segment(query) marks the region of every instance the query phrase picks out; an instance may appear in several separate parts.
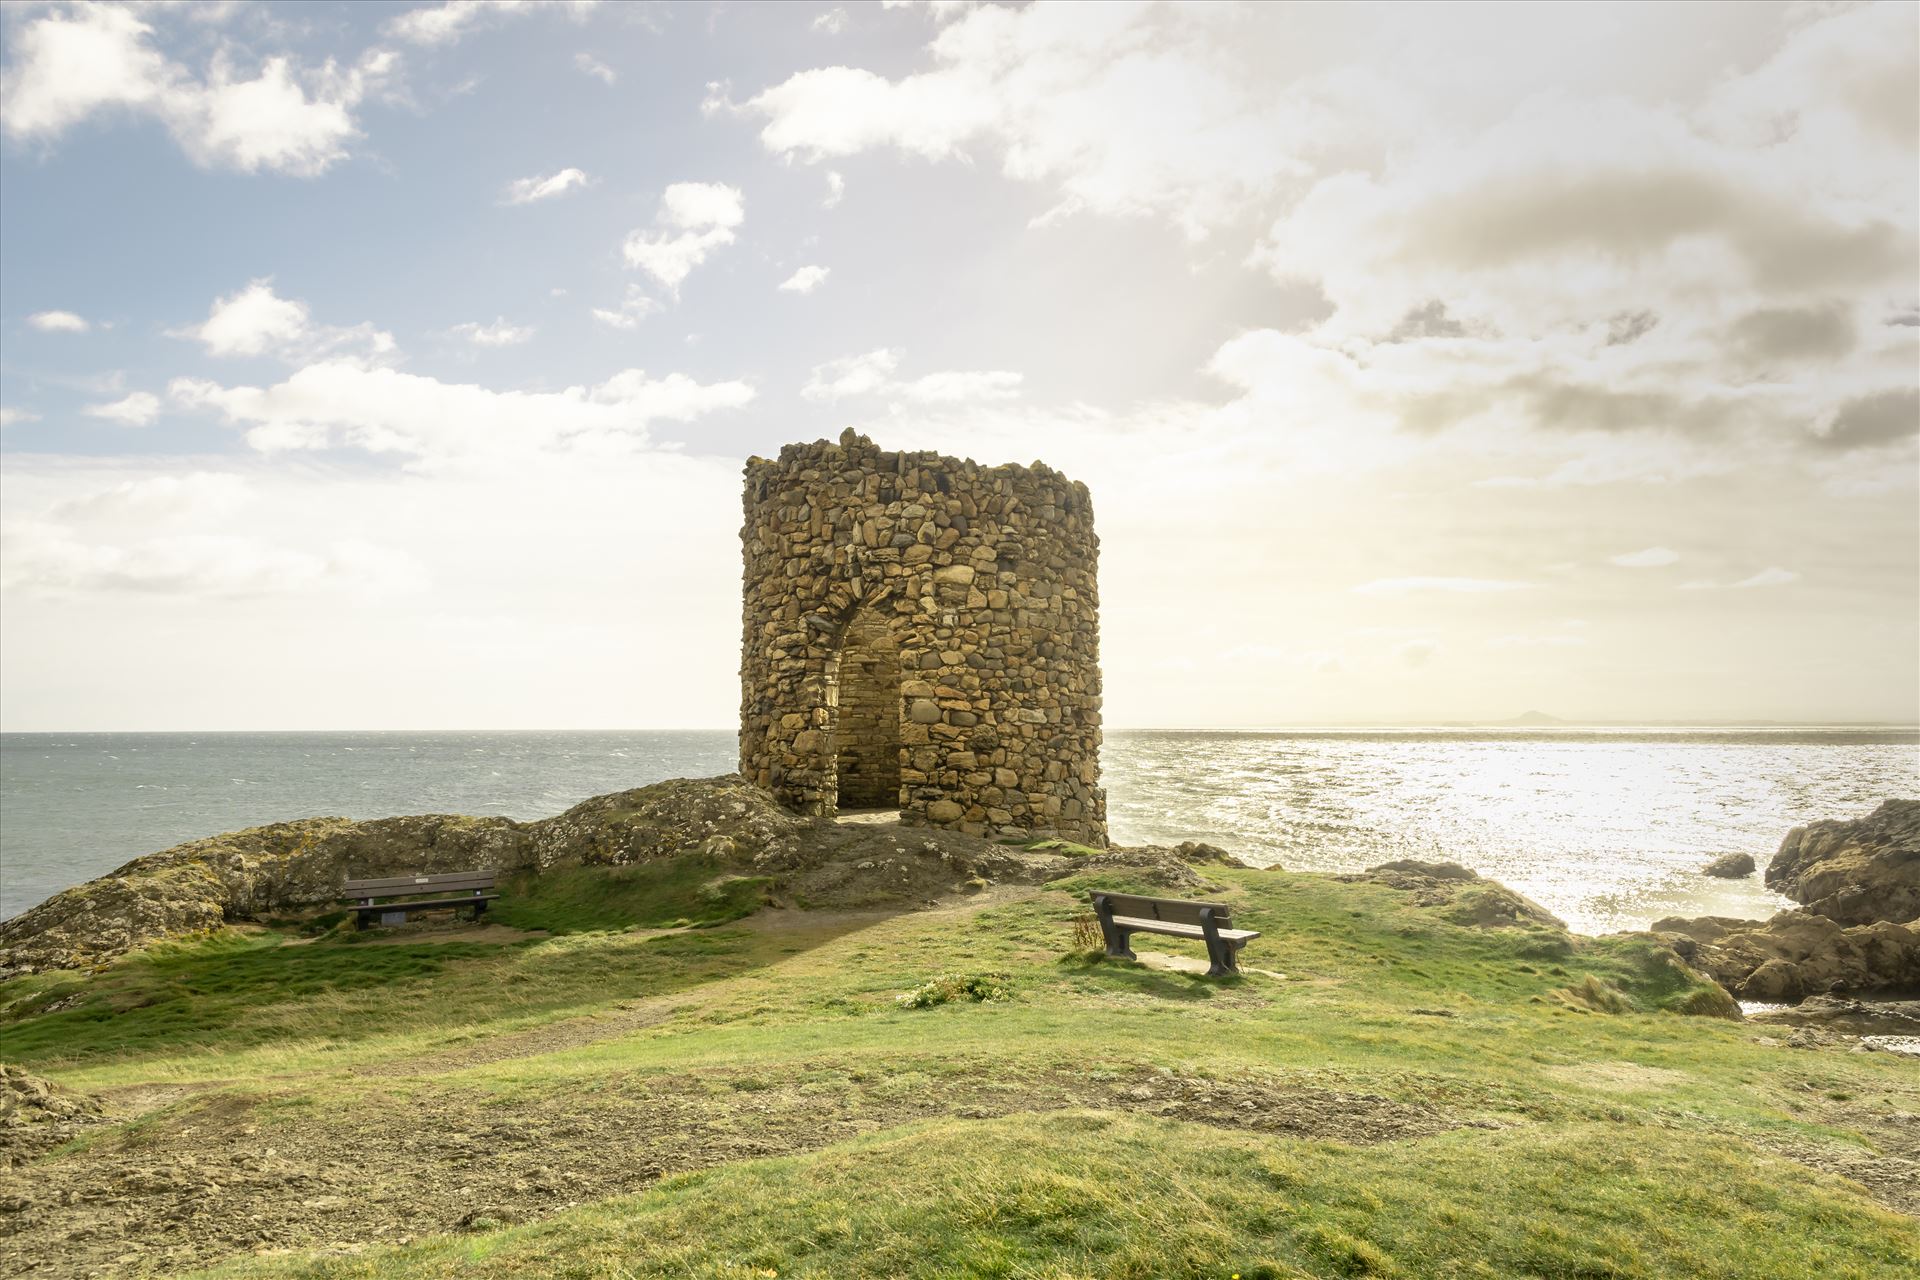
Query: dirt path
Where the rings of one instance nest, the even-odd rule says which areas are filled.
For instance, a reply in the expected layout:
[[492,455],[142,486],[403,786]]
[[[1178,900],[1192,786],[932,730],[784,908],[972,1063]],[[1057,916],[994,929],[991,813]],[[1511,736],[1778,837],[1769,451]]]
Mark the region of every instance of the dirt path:
[[[356,1075],[373,1079],[437,1075],[501,1061],[565,1051],[640,1031],[663,1022],[683,1011],[710,1003],[710,994],[679,992],[673,995],[627,1002],[620,1007],[510,1033],[490,1034],[485,1039],[424,1054],[366,1064],[353,1069]],[[836,937],[898,917],[899,911],[804,910],[768,908],[736,922],[735,926],[767,934],[816,933],[822,937]],[[997,886],[982,893],[943,901],[919,914],[961,914],[1030,897],[1040,891],[1029,886]],[[632,931],[629,937],[660,937],[689,932],[685,928]]]
[[1302,1088],[1282,1080],[1186,1078],[1134,1063],[1093,1080],[1084,1070],[1010,1074],[1004,1062],[984,1061],[958,1073],[945,1063],[937,1081],[910,1069],[882,1076],[832,1062],[785,1064],[775,1072],[705,1071],[696,1076],[605,1079],[597,1090],[507,1101],[479,1089],[431,1088],[389,1098],[377,1086],[347,1107],[282,1106],[274,1095],[213,1094],[152,1115],[138,1129],[105,1134],[81,1150],[0,1175],[0,1276],[136,1277],[202,1266],[239,1254],[272,1248],[356,1249],[423,1233],[530,1220],[575,1205],[643,1188],[664,1174],[757,1157],[805,1151],[912,1120],[946,1115],[973,1118],[1072,1108],[1125,1109],[1225,1127],[1365,1144],[1416,1137],[1473,1122],[1468,1117],[1375,1095]]

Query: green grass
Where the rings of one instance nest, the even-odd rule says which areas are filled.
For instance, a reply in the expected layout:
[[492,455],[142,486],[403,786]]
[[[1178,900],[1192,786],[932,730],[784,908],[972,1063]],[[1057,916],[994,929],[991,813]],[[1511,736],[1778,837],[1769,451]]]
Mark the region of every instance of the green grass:
[[740,919],[764,906],[770,878],[726,875],[717,860],[702,856],[687,857],[629,866],[553,868],[537,875],[525,873],[507,879],[489,913],[498,923],[523,929],[566,933],[646,927],[675,927],[709,925]]
[[[96,976],[31,979],[0,1028],[0,1059],[52,1067],[190,1055],[215,1072],[238,1051],[261,1046],[292,1046],[318,1053],[347,1044],[497,1023],[505,1025],[587,1011],[617,1000],[683,991],[757,963],[754,949],[720,932],[645,938],[608,937],[591,946],[569,938],[511,943],[435,942],[360,945],[348,934],[305,944],[275,933],[231,935],[153,947]],[[60,1002],[71,1007],[34,1014]]]
[[[1242,955],[1248,974],[1225,982],[1091,957],[1072,940],[1088,887],[1154,892],[1157,886],[1121,870],[1084,874],[1023,899],[968,911],[734,923],[669,935],[631,930],[727,919],[759,901],[760,886],[716,885],[713,867],[687,863],[553,873],[510,894],[521,914],[499,920],[565,935],[521,942],[361,945],[260,933],[157,948],[95,975],[48,975],[0,984],[0,1054],[80,1088],[158,1080],[240,1081],[287,1123],[315,1123],[400,1085],[353,1078],[348,1064],[411,1062],[408,1095],[509,1108],[594,1105],[646,1116],[646,1083],[695,1082],[715,1132],[757,1123],[736,1100],[818,1092],[879,1113],[906,1098],[931,1117],[783,1158],[746,1161],[666,1180],[644,1195],[581,1206],[544,1221],[337,1259],[248,1259],[221,1274],[245,1276],[993,1276],[1895,1276],[1920,1247],[1912,1222],[1877,1209],[1859,1189],[1769,1154],[1771,1144],[1874,1141],[1846,1118],[1920,1112],[1920,1077],[1887,1054],[1812,1053],[1760,1044],[1758,1030],[1717,1016],[1712,990],[1657,949],[1627,940],[1571,940],[1553,929],[1472,929],[1381,885],[1206,867],[1207,887],[1263,936]],[[1075,1103],[1076,1092],[1158,1071],[1288,1090],[1328,1090],[1442,1111],[1467,1128],[1360,1148]],[[565,1049],[434,1069],[431,1054],[462,1044],[650,1002],[657,1019]],[[906,1008],[899,997],[952,977],[994,975],[997,998]],[[964,1118],[984,1099],[998,1118]]]
[[295,1276],[329,1280],[424,1280],[457,1277],[1109,1277],[1120,1280],[1335,1276],[1701,1278],[1906,1276],[1920,1233],[1810,1173],[1781,1168],[1727,1142],[1657,1132],[1627,1145],[1612,1125],[1568,1125],[1547,1134],[1452,1132],[1405,1146],[1364,1148],[1267,1137],[1110,1112],[1073,1111],[982,1122],[943,1121],[845,1144],[804,1157],[756,1161],[668,1179],[655,1190],[475,1238],[445,1236],[368,1258],[237,1263],[213,1273],[223,1277]]

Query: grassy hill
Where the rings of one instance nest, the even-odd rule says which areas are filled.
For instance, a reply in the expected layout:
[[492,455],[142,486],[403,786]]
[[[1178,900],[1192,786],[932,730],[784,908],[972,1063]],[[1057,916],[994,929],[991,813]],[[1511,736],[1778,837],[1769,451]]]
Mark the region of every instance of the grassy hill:
[[1417,905],[1418,896],[1379,883],[1208,866],[1197,872],[1261,937],[1230,981],[1101,959],[1084,934],[1088,887],[1164,892],[1143,869],[1109,866],[1042,887],[1001,887],[917,913],[760,910],[759,885],[688,862],[523,876],[489,929],[407,930],[357,938],[322,919],[153,947],[92,974],[50,973],[0,983],[0,1057],[104,1103],[107,1115],[0,1176],[1,1253],[59,1275],[192,1273],[253,1277],[764,1277],[1909,1276],[1920,1248],[1911,1175],[1920,1079],[1911,1059],[1782,1045],[1780,1032],[1680,1011],[1716,1008],[1714,991],[1643,942],[1575,939],[1547,926],[1476,928],[1470,904]]

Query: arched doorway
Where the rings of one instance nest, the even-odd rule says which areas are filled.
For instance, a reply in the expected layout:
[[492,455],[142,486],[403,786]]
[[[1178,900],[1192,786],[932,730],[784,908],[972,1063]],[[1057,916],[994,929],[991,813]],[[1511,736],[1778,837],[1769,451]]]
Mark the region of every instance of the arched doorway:
[[837,810],[897,809],[901,798],[901,668],[899,647],[885,619],[870,608],[863,608],[848,622],[836,660],[831,666],[828,702],[833,709],[829,750],[835,765]]

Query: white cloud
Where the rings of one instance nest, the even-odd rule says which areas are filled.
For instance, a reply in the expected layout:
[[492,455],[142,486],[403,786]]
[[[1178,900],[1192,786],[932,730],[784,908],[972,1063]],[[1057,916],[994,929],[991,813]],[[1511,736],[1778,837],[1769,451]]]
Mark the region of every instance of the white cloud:
[[825,281],[830,273],[830,268],[816,265],[807,265],[799,268],[786,280],[778,286],[778,290],[803,294],[811,293],[817,286]]
[[63,521],[78,519],[125,521],[142,525],[200,515],[227,515],[248,504],[249,487],[237,474],[199,471],[183,474],[159,474],[124,480],[64,498],[51,508],[50,516]]
[[1801,576],[1798,572],[1777,567],[1767,567],[1746,578],[1730,582],[1696,581],[1681,584],[1680,590],[1717,590],[1746,589],[1784,585],[1797,581]]
[[840,358],[815,367],[800,394],[815,402],[833,402],[848,398],[877,395],[924,404],[950,404],[1011,399],[1019,394],[1023,375],[1006,371],[942,371],[905,382],[892,377],[900,359],[896,350],[881,348],[859,355]]
[[152,45],[153,28],[129,8],[94,4],[46,14],[22,25],[11,36],[13,54],[0,95],[0,127],[15,140],[52,142],[79,122],[100,113],[117,111],[153,116],[161,121],[196,164],[255,172],[265,168],[302,176],[319,174],[347,156],[347,144],[360,135],[352,112],[397,71],[396,55],[373,48],[345,70],[331,60],[317,69],[301,68],[285,55],[266,58],[251,78],[236,69],[228,46],[222,44],[202,78],[168,59]]
[[618,80],[617,72],[610,66],[585,52],[575,54],[575,67],[584,74],[597,78],[607,85],[613,86]]
[[646,271],[677,296],[680,285],[717,248],[734,242],[734,231],[744,220],[744,200],[740,189],[722,184],[683,182],[667,186],[655,221],[663,230],[633,230],[622,247],[626,264]]
[[1396,656],[1408,667],[1417,668],[1425,666],[1440,652],[1440,646],[1432,640],[1423,639],[1404,642],[1395,649]]
[[658,304],[636,285],[628,285],[623,299],[617,309],[591,308],[591,314],[595,320],[610,327],[623,330],[634,330],[647,315],[658,309]]
[[845,192],[845,181],[841,172],[829,170],[825,175],[827,194],[822,200],[822,207],[829,209],[836,207],[842,202]]
[[1634,568],[1655,568],[1669,566],[1679,561],[1681,557],[1677,552],[1663,546],[1656,546],[1633,552],[1614,555],[1608,558],[1610,563],[1619,567]]
[[135,392],[117,401],[86,406],[83,412],[89,416],[116,423],[123,426],[142,427],[149,425],[159,417],[160,403],[158,397],[148,392]]
[[[8,605],[0,614],[6,728],[223,728],[591,725],[602,727],[721,725],[737,695],[739,460],[656,452],[620,461],[565,451],[429,474],[369,470],[360,459],[239,460],[197,481],[176,461],[26,458],[0,471],[0,575]],[[677,676],[665,686],[616,678],[636,652]],[[60,671],[91,671],[84,700],[50,677]],[[672,555],[635,556],[644,547],[673,547]],[[341,512],[352,512],[351,543],[343,536]]]
[[39,420],[40,416],[37,412],[8,406],[0,408],[0,429],[19,423]]
[[246,429],[246,442],[264,452],[352,448],[437,462],[472,457],[518,456],[543,451],[630,452],[647,444],[647,427],[659,420],[687,422],[716,411],[744,406],[754,398],[753,388],[740,380],[704,385],[678,373],[654,380],[638,370],[626,370],[591,388],[573,387],[554,392],[498,391],[340,361],[328,361],[305,367],[272,387],[225,386],[204,379],[176,378],[168,388],[173,401],[184,408],[213,410]]
[[1167,216],[1196,238],[1241,215],[1284,182],[1301,176],[1332,138],[1344,136],[1346,118],[1368,118],[1367,93],[1334,75],[1285,85],[1250,69],[1241,30],[1249,21],[1229,7],[1150,5],[1100,7],[1042,3],[1017,9],[981,5],[944,28],[929,46],[933,69],[892,79],[861,68],[838,66],[804,70],[739,104],[713,104],[766,120],[761,141],[773,153],[816,162],[886,148],[933,160],[966,159],[975,145],[997,148],[1007,177],[1058,184],[1062,213],[1082,208],[1105,214]]
[[737,227],[744,219],[744,203],[742,194],[738,188],[716,183],[683,182],[669,185],[663,194],[659,221],[683,230],[696,231]]
[[1019,394],[1024,375],[1009,371],[943,371],[926,375],[891,388],[894,392],[913,402],[932,404],[1011,399]]
[[848,15],[844,8],[836,7],[816,16],[810,25],[813,29],[831,35],[836,35],[844,29],[848,22]]
[[543,10],[564,10],[577,21],[587,16],[596,6],[597,0],[565,0],[564,4],[542,3],[537,0],[446,0],[442,4],[409,10],[389,20],[384,30],[396,39],[427,46],[450,45],[472,31],[503,17],[529,14]]
[[314,324],[309,307],[304,301],[282,298],[273,291],[271,278],[259,278],[234,293],[217,299],[211,306],[208,319],[200,325],[172,331],[171,336],[198,340],[211,356],[232,357],[271,355],[293,362],[328,356],[377,363],[395,355],[397,348],[391,334],[365,323],[347,328]]
[[316,587],[335,584],[392,595],[419,587],[416,564],[381,547],[353,541],[336,542],[322,555],[287,549],[255,537],[194,535],[146,537],[123,543],[80,542],[60,527],[10,522],[4,555],[0,560],[0,579],[10,591],[52,594],[132,591],[167,596],[241,597],[312,592]]
[[[1304,384],[1258,376],[1262,402],[1318,413],[1294,429],[1316,444],[1314,465],[1336,470],[1419,447],[1409,439],[1446,432],[1499,441],[1478,486],[1519,491],[1684,483],[1801,449],[1805,455],[1873,452],[1882,478],[1910,469],[1920,418],[1912,371],[1920,356],[1920,327],[1889,325],[1888,312],[1909,307],[1920,254],[1914,186],[1916,9],[1890,4],[1798,12],[1780,25],[1775,56],[1733,11],[1696,11],[1670,58],[1643,57],[1654,29],[1589,10],[1522,24],[1350,6],[1305,23],[1230,6],[1071,6],[1041,3],[971,9],[929,43],[925,68],[900,76],[847,65],[807,68],[737,104],[715,88],[706,106],[758,119],[769,152],[810,163],[879,150],[970,164],[995,156],[1005,176],[1052,190],[1047,224],[1074,213],[1165,218],[1194,238],[1268,226],[1254,258],[1286,284],[1322,295],[1331,315],[1222,348],[1213,370],[1231,381],[1236,362],[1293,365]],[[1697,45],[1745,42],[1741,56],[1708,64],[1681,51]],[[1826,482],[1858,489],[1881,482],[1835,465]]]
[[860,355],[840,358],[815,367],[801,393],[804,398],[815,401],[836,401],[843,398],[871,394],[893,385],[891,376],[898,363],[898,354],[889,349],[882,348]]
[[569,167],[547,177],[528,177],[515,180],[509,185],[506,201],[510,204],[524,204],[552,198],[589,185],[590,180],[587,174],[579,168]]
[[1465,577],[1427,576],[1417,576],[1374,580],[1349,588],[1353,593],[1367,595],[1401,595],[1418,592],[1462,593],[1471,594],[1502,593],[1530,588],[1534,584],[1522,581]]
[[530,340],[536,333],[532,327],[514,326],[501,317],[490,325],[482,325],[474,321],[455,326],[452,332],[463,337],[476,346],[496,348],[522,344]]
[[31,314],[26,321],[31,327],[42,332],[56,333],[85,333],[90,331],[92,324],[76,313],[62,310],[51,310]]

